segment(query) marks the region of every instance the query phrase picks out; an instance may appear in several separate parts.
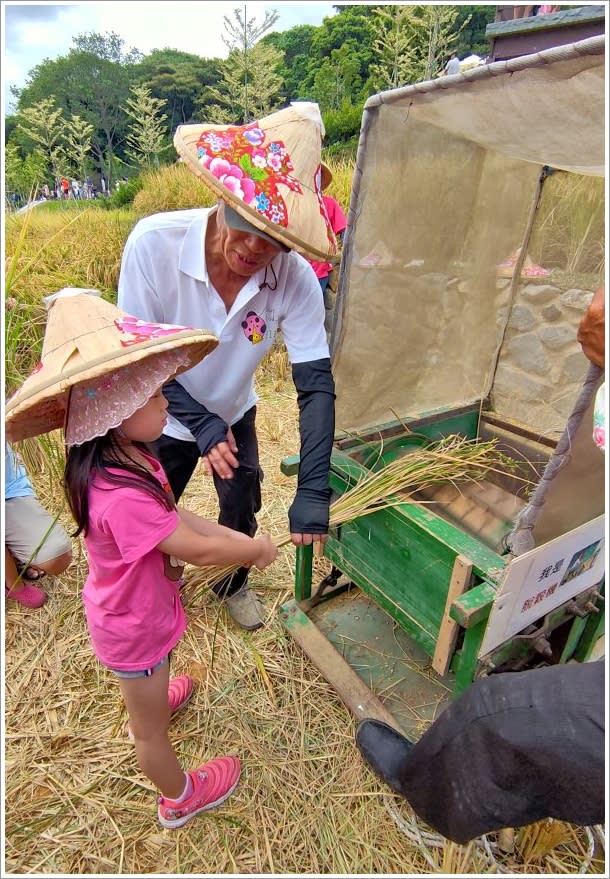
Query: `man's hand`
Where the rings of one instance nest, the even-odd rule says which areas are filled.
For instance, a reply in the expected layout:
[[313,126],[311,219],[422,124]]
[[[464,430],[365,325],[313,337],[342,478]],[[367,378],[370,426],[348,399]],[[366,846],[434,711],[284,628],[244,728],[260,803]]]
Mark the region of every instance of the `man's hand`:
[[323,554],[325,542],[328,540],[328,534],[313,534],[291,533],[291,537],[292,543],[296,546],[304,546],[313,545],[314,555],[319,556]]
[[236,456],[238,449],[230,427],[227,432],[227,440],[214,445],[206,455],[202,456],[202,462],[206,475],[212,476],[214,472],[222,479],[229,479],[233,478],[234,470],[239,466],[239,462]]
[[315,555],[321,555],[323,551],[323,545],[328,538],[330,488],[320,492],[310,489],[298,488],[294,499],[289,511],[289,522],[292,542],[296,546],[307,546],[313,544]]

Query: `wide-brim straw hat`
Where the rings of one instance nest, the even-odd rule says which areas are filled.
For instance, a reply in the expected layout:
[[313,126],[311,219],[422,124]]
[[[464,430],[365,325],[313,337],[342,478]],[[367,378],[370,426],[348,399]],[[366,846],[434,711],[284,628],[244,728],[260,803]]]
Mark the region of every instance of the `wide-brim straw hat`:
[[[207,330],[147,322],[129,315],[101,298],[98,292],[69,288],[48,298],[49,310],[40,363],[19,389],[6,403],[5,416],[7,435],[13,442],[64,427],[72,387],[111,373],[121,378],[122,370],[129,373],[129,382],[120,382],[129,390],[126,399],[133,413],[137,407],[137,365],[142,367],[142,374],[151,373],[159,384],[192,367],[217,346],[218,338]],[[175,356],[160,359],[156,356],[168,351]]]
[[331,260],[337,255],[337,243],[321,195],[321,158],[322,122],[317,104],[303,102],[295,104],[248,124],[239,126],[198,124],[180,125],[175,132],[174,144],[184,163],[222,199],[254,226],[309,259]]

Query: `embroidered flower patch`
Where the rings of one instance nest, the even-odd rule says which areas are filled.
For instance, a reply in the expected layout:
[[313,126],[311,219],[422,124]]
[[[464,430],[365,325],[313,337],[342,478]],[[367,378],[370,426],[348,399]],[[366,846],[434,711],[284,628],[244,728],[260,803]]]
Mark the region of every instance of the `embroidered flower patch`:
[[266,142],[266,134],[255,121],[246,127],[229,127],[221,134],[211,130],[202,130],[197,143],[197,155],[199,163],[218,179],[228,190],[271,222],[284,227],[288,227],[288,217],[286,205],[278,189],[280,183],[293,192],[302,194],[301,183],[290,173],[295,169],[283,141]]

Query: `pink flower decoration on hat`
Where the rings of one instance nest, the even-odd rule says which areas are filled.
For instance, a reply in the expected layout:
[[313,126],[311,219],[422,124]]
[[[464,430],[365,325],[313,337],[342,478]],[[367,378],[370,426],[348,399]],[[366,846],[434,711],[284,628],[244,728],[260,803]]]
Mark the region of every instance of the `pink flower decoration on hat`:
[[192,327],[188,327],[165,324],[157,324],[144,321],[129,315],[125,315],[124,318],[115,320],[115,324],[120,331],[131,337],[126,339],[121,339],[121,345],[125,347],[147,341],[152,338],[158,338],[175,334],[186,329],[193,329]]
[[288,227],[288,216],[285,202],[278,189],[279,184],[287,186],[291,191],[301,194],[303,190],[298,180],[290,175],[294,168],[283,141],[265,143],[266,135],[256,121],[245,127],[229,127],[221,136],[214,130],[203,129],[197,142],[198,161],[231,192],[246,204],[250,205],[265,218],[278,225]]

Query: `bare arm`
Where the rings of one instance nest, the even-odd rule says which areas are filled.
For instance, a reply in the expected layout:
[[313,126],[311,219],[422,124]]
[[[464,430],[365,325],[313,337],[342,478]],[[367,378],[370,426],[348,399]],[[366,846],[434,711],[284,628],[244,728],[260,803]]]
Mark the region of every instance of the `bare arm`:
[[183,523],[197,533],[206,537],[224,537],[239,541],[243,544],[250,545],[253,539],[240,532],[204,518],[182,507],[178,507],[177,511]]
[[[208,536],[184,521],[183,514],[188,511],[180,510],[181,522],[173,533],[158,544],[157,548],[168,555],[176,557],[197,566],[215,566],[220,567],[233,564],[256,567],[262,570],[276,559],[278,551],[268,535],[252,538],[211,523],[206,523],[200,518],[198,528],[209,526],[212,531]],[[194,514],[187,514],[195,518]]]

